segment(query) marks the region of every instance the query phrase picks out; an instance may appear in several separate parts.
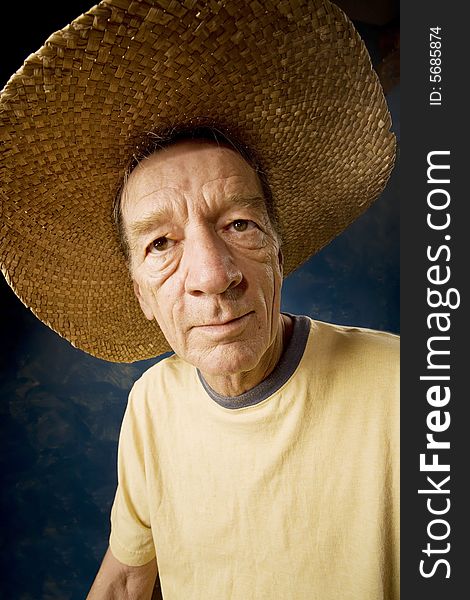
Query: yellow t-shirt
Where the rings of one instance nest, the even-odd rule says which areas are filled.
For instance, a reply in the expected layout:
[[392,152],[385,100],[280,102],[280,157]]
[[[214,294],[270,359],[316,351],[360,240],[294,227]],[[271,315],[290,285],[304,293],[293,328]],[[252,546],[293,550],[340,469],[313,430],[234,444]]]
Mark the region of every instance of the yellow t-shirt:
[[311,321],[305,350],[288,378],[263,400],[236,408],[223,407],[206,392],[196,369],[174,355],[150,368],[134,386],[123,422],[119,447],[119,482],[112,513],[111,550],[116,558],[127,565],[143,565],[156,555],[164,600],[389,600],[398,598],[399,498],[398,338],[390,334]]

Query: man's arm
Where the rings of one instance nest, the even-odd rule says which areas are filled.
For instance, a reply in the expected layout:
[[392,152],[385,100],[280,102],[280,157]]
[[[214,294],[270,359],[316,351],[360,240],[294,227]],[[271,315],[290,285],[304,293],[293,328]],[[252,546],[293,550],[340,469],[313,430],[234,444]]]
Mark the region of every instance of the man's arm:
[[155,559],[142,566],[128,566],[115,559],[109,547],[86,600],[150,600],[152,596],[157,574],[157,564]]

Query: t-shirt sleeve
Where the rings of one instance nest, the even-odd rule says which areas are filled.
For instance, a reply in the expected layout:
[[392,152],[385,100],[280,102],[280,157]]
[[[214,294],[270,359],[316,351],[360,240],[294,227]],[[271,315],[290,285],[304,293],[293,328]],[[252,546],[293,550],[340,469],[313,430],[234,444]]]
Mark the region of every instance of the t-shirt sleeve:
[[128,404],[121,427],[118,451],[118,485],[111,513],[111,525],[110,546],[113,556],[124,564],[131,566],[139,566],[147,563],[155,557],[155,551],[150,522],[148,496],[145,469],[144,433],[139,425],[139,417],[134,400],[135,388],[130,394]]

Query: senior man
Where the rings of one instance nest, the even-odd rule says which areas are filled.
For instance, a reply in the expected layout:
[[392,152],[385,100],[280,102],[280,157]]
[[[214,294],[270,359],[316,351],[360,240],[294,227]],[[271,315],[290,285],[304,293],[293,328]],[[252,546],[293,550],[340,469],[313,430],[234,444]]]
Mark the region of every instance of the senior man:
[[[139,304],[149,320],[156,319],[176,355],[150,369],[134,387],[121,434],[120,483],[112,513],[111,547],[89,598],[101,598],[125,567],[124,574],[150,591],[156,573],[155,550],[168,597],[301,598],[358,598],[395,597],[397,526],[392,486],[382,476],[396,476],[390,466],[396,415],[393,399],[397,397],[396,337],[388,334],[334,326],[280,313],[282,248],[255,169],[231,146],[198,136],[177,141],[151,154],[133,170],[121,195],[121,231],[128,250],[129,266]],[[166,398],[164,407],[156,400]]]
[[[393,163],[394,143],[384,100],[363,45],[347,18],[330,2],[249,3],[106,0],[50,39],[11,80],[2,94],[3,159],[8,168],[2,184],[2,268],[15,291],[45,322],[82,349],[107,360],[133,360],[159,354],[170,346],[176,353],[148,370],[133,387],[121,430],[118,464],[118,486],[111,516],[110,546],[90,593],[90,598],[149,598],[158,570],[164,598],[397,599],[398,593],[397,338],[391,334],[332,325],[279,312],[282,278],[341,231],[376,198],[384,186]],[[115,213],[119,236],[113,230],[111,204],[118,190]]]

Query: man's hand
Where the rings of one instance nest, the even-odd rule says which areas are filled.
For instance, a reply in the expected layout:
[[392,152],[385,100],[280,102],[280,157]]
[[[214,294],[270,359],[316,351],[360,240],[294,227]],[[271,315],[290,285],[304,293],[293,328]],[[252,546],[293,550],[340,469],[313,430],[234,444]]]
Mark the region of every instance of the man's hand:
[[152,596],[157,574],[157,564],[155,559],[144,565],[135,567],[125,565],[117,560],[113,555],[109,547],[90,591],[86,600],[150,600]]

